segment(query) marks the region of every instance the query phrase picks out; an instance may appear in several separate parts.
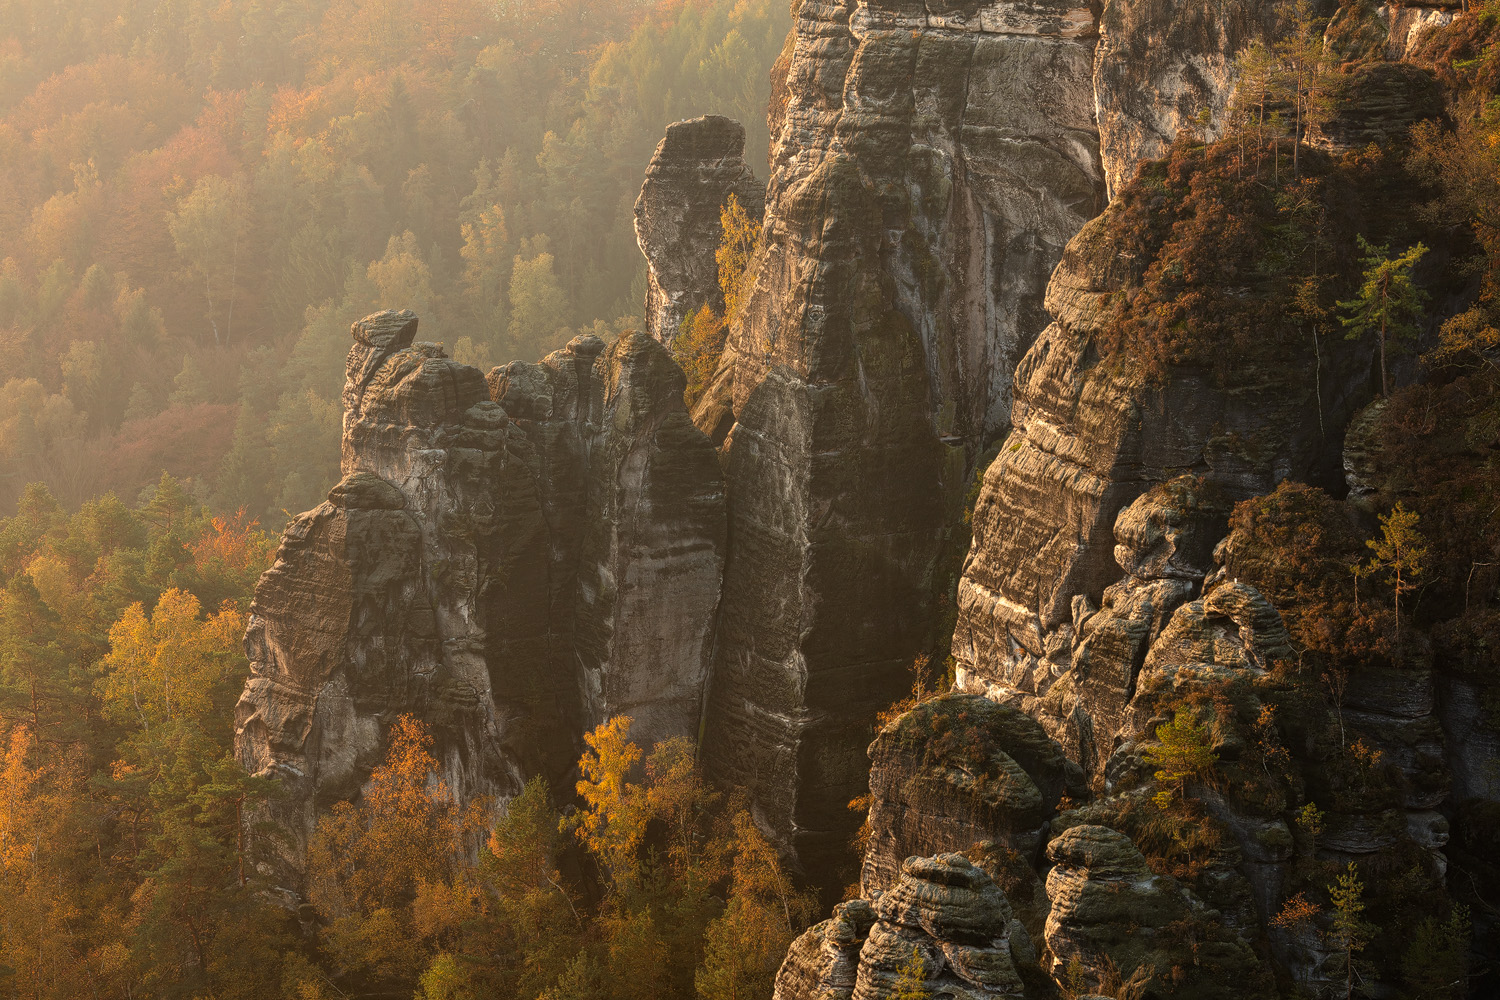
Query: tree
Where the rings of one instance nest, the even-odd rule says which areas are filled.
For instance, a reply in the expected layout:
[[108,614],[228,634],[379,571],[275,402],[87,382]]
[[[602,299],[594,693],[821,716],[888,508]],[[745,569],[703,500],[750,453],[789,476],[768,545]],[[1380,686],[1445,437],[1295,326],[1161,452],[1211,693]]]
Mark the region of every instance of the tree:
[[1346,873],[1337,876],[1335,884],[1328,887],[1333,906],[1332,925],[1327,936],[1328,945],[1335,951],[1343,953],[1346,975],[1346,997],[1353,997],[1357,981],[1362,977],[1358,955],[1368,944],[1377,928],[1364,920],[1363,883],[1359,880],[1357,866],[1350,861]]
[[928,966],[920,946],[913,945],[910,958],[898,967],[893,992],[895,1000],[930,1000],[932,993],[927,984]]
[[468,312],[478,325],[483,340],[495,340],[501,332],[509,268],[512,256],[505,214],[500,205],[491,204],[474,213],[472,218],[461,224],[462,247],[459,253],[464,263],[462,278],[463,293]]
[[1300,147],[1307,132],[1327,122],[1332,113],[1328,82],[1330,61],[1324,42],[1324,20],[1316,17],[1310,0],[1295,0],[1281,6],[1280,14],[1291,22],[1291,31],[1275,44],[1274,52],[1279,64],[1274,80],[1276,93],[1293,105],[1293,132],[1294,176],[1300,178]]
[[1167,809],[1175,797],[1185,797],[1187,782],[1210,771],[1219,759],[1212,750],[1208,728],[1197,722],[1190,710],[1180,707],[1175,710],[1173,721],[1157,727],[1156,736],[1159,742],[1142,748],[1142,757],[1149,765],[1156,767],[1155,780],[1163,786],[1154,799],[1159,808]]
[[430,959],[413,909],[429,894],[457,891],[464,876],[459,863],[474,818],[461,812],[444,782],[437,777],[438,764],[431,754],[432,737],[423,723],[411,715],[401,715],[391,728],[386,760],[373,771],[357,805],[342,801],[319,822],[308,851],[309,899],[328,923],[330,947],[347,967],[366,970],[382,978],[413,984]]
[[245,628],[245,616],[231,605],[202,620],[198,598],[176,587],[164,593],[149,614],[141,602],[131,605],[109,631],[110,651],[101,663],[105,671],[99,686],[107,714],[120,721],[139,724],[144,731],[173,720],[193,722],[208,730],[215,726],[214,710],[225,707],[225,686],[244,659],[240,644]]
[[704,935],[704,959],[695,976],[697,993],[705,1000],[753,1000],[771,995],[775,977],[790,944],[815,907],[814,899],[796,891],[789,875],[783,870],[774,848],[759,831],[749,813],[741,810],[733,817],[731,891],[725,912],[707,926]]
[[538,357],[554,346],[557,331],[568,323],[569,312],[563,291],[554,273],[554,259],[551,253],[543,252],[528,260],[519,255],[514,258],[509,287],[510,318],[509,331],[512,351],[525,358]]
[[749,266],[758,250],[760,242],[760,227],[749,215],[735,194],[730,193],[720,213],[722,233],[720,243],[715,252],[720,288],[724,297],[726,321],[733,319],[739,311],[747,291],[745,284]]
[[241,256],[246,248],[252,218],[245,179],[239,175],[229,178],[208,174],[199,179],[191,192],[179,201],[175,211],[168,214],[168,225],[178,255],[199,276],[204,288],[208,319],[215,345],[226,346],[232,342],[234,310],[239,291]]
[[535,996],[566,973],[568,962],[578,950],[577,935],[585,929],[572,892],[565,886],[558,865],[564,846],[559,817],[552,805],[544,778],[534,777],[506,806],[504,815],[493,826],[479,870],[492,889],[496,909],[509,934],[519,960],[512,989],[517,995]]
[[409,309],[430,322],[433,302],[432,277],[428,264],[424,260],[414,234],[409,230],[398,236],[389,238],[383,258],[370,264],[366,275],[377,291],[377,298],[373,304],[379,308]]
[[724,320],[715,313],[706,303],[697,312],[685,317],[676,337],[672,340],[671,348],[674,359],[683,370],[686,377],[686,384],[683,395],[684,402],[690,410],[702,396],[718,367],[727,337],[727,326]]
[[1355,298],[1338,302],[1338,308],[1345,314],[1339,318],[1347,331],[1346,339],[1359,339],[1374,330],[1378,337],[1382,394],[1388,396],[1390,391],[1387,364],[1388,343],[1414,337],[1419,329],[1417,324],[1429,295],[1415,284],[1411,271],[1429,249],[1420,242],[1399,256],[1389,257],[1389,244],[1375,246],[1359,235],[1358,244],[1363,255],[1363,283]]
[[1368,540],[1366,544],[1374,552],[1367,565],[1371,573],[1383,573],[1392,587],[1395,604],[1397,650],[1400,651],[1400,602],[1402,594],[1414,590],[1426,572],[1426,563],[1428,552],[1426,541],[1417,529],[1420,518],[1416,512],[1407,510],[1402,503],[1397,503],[1390,513],[1380,516],[1381,538]]
[[1428,916],[1421,921],[1403,958],[1403,976],[1417,998],[1456,998],[1468,995],[1469,955],[1473,931],[1468,907],[1454,906],[1446,920]]
[[632,883],[639,875],[638,853],[649,817],[649,804],[639,788],[628,780],[632,769],[642,756],[640,748],[628,740],[632,719],[627,716],[615,716],[583,736],[588,747],[579,762],[581,777],[575,789],[586,805],[566,825],[603,864],[612,883],[618,888]]

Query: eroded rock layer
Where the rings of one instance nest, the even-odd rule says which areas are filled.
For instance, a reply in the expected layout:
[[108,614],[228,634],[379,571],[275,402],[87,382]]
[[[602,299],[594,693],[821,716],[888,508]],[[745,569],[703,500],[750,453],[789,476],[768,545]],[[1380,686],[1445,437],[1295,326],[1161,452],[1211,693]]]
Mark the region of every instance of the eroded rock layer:
[[[1225,519],[1230,502],[1267,492],[1287,477],[1316,482],[1337,481],[1341,463],[1338,435],[1325,432],[1347,421],[1366,381],[1360,362],[1349,351],[1319,356],[1316,370],[1280,359],[1245,360],[1220,371],[1182,367],[1157,377],[1125,358],[1102,359],[1099,338],[1113,318],[1113,295],[1138,280],[1128,248],[1117,244],[1113,207],[1074,238],[1048,289],[1048,305],[1054,319],[1017,368],[1013,431],[986,475],[974,514],[974,541],[959,587],[953,653],[960,666],[960,685],[1002,700],[1043,695],[1074,663],[1084,623],[1106,599],[1116,624],[1090,641],[1119,665],[1118,677],[1109,681],[1096,654],[1090,673],[1127,698],[1147,645],[1173,608],[1191,595],[1212,564],[1203,544],[1188,542],[1193,520]],[[1156,513],[1122,514],[1138,497],[1185,472],[1196,477],[1180,496],[1159,498]],[[1134,523],[1144,517],[1169,520],[1145,533]],[[1166,551],[1156,549],[1182,530],[1189,534]],[[1157,539],[1173,518],[1183,524]]]
[[697,731],[725,531],[722,481],[711,445],[691,424],[682,403],[683,376],[659,343],[644,334],[627,334],[611,346],[585,335],[537,365],[514,363],[485,374],[445,358],[438,345],[415,343],[416,316],[386,311],[355,323],[344,396],[343,480],[322,506],[295,519],[256,592],[245,643],[252,671],[237,710],[236,751],[249,772],[280,778],[287,792],[270,809],[290,838],[276,863],[294,887],[317,810],[353,797],[384,754],[386,731],[398,715],[410,713],[429,725],[446,784],[463,801],[512,793],[523,773],[567,769],[582,731],[613,714],[636,716],[635,738],[644,743]]
[[861,874],[861,890],[871,898],[897,883],[905,858],[947,851],[967,851],[982,841],[1013,850],[1024,858],[1038,863],[1047,820],[1066,791],[1083,794],[1081,775],[1039,723],[1017,708],[969,695],[945,695],[919,704],[885,726],[871,746],[869,837]]
[[961,854],[949,853],[931,857],[910,857],[902,863],[897,882],[871,900],[861,899],[838,905],[832,918],[812,928],[794,942],[776,980],[775,1000],[822,1000],[826,997],[877,1000],[919,991],[924,996],[982,997],[1022,997],[1026,991],[1023,975],[1036,965],[1035,949],[1023,925],[1015,918],[1005,894],[983,870]]
[[1013,363],[1044,322],[1040,292],[1068,237],[1100,207],[1103,192],[1092,113],[1093,17],[1086,8],[1001,3],[944,5],[942,12],[899,3],[810,0],[801,6],[787,78],[788,97],[767,198],[767,222],[745,309],[733,324],[723,366],[694,415],[700,427],[719,435],[731,494],[733,551],[727,568],[706,755],[714,774],[753,789],[762,820],[813,868],[825,868],[851,826],[842,804],[862,790],[867,772],[862,754],[876,710],[898,695],[902,671],[935,627],[933,568],[945,527],[961,502],[971,464],[1006,423]]

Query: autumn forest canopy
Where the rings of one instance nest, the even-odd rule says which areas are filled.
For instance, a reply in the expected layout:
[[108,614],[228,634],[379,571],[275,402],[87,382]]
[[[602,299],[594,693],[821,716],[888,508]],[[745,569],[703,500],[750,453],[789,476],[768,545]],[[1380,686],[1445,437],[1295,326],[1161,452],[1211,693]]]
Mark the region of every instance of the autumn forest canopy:
[[166,470],[218,510],[244,509],[270,526],[319,502],[338,476],[339,395],[350,322],[378,307],[410,308],[422,317],[421,339],[444,343],[451,357],[484,367],[514,359],[534,361],[584,328],[609,335],[640,322],[646,274],[631,222],[644,168],[667,122],[715,111],[747,124],[747,159],[765,175],[768,72],[791,23],[785,0],[559,0],[526,4],[485,0],[168,0],[6,0],[0,4],[0,473],[0,511],[10,514],[24,485],[42,481],[67,508],[110,491],[132,502]]

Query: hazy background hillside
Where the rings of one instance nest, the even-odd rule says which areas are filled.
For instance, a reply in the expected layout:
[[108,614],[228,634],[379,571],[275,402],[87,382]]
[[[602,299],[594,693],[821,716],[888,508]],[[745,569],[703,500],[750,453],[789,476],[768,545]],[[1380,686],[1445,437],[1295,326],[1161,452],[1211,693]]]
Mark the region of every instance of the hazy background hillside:
[[713,111],[747,124],[750,161],[764,170],[767,74],[790,24],[786,0],[548,0],[526,3],[473,0],[3,0],[0,4],[0,514],[10,514],[25,483],[41,480],[66,508],[111,490],[130,502],[167,470],[199,501],[261,518],[268,527],[318,502],[337,477],[340,384],[349,322],[379,307],[409,307],[422,316],[422,339],[444,342],[457,359],[484,366],[515,358],[534,360],[584,327],[608,334],[637,321],[646,285],[631,214],[644,167],[667,122]]

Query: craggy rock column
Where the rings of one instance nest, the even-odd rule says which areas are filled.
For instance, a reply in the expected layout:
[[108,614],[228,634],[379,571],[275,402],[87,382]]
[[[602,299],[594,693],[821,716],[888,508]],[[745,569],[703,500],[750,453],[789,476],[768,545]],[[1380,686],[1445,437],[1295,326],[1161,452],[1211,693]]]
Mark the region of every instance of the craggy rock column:
[[764,212],[765,189],[744,159],[745,132],[742,124],[723,116],[712,115],[670,124],[647,169],[643,187],[635,206],[635,229],[639,245],[648,262],[646,331],[669,346],[683,321],[706,304],[722,315],[725,305],[719,285],[715,252],[722,239],[721,210],[732,193],[757,225]]
[[752,788],[761,822],[796,849],[808,871],[825,881],[853,826],[845,803],[863,790],[872,718],[904,687],[903,670],[936,626],[934,567],[945,525],[956,518],[974,461],[1006,424],[1013,362],[1045,324],[1042,289],[1069,236],[1100,207],[1103,188],[1092,116],[1093,16],[1069,5],[950,4],[942,15],[900,3],[809,0],[801,8],[787,77],[788,95],[767,201],[767,222],[746,307],[732,324],[724,365],[694,415],[699,427],[723,437],[722,453],[732,498],[729,552],[705,755],[714,775]]
[[485,375],[444,357],[438,345],[414,343],[416,316],[385,311],[355,323],[344,396],[344,479],[320,507],[295,519],[257,589],[245,642],[252,672],[237,708],[236,753],[249,772],[282,779],[288,793],[270,807],[270,816],[291,836],[285,850],[265,860],[293,891],[301,887],[306,844],[320,810],[357,794],[385,752],[386,733],[397,715],[411,713],[430,725],[444,780],[461,802],[513,793],[532,772],[562,776],[576,759],[583,731],[615,714],[636,716],[635,738],[645,744],[698,731],[726,531],[723,484],[713,447],[691,424],[682,402],[684,378],[661,344],[641,333],[625,334],[612,346],[586,335],[535,365],[514,363]]

